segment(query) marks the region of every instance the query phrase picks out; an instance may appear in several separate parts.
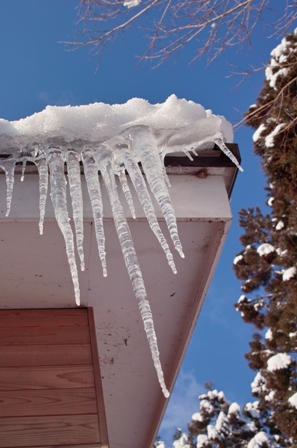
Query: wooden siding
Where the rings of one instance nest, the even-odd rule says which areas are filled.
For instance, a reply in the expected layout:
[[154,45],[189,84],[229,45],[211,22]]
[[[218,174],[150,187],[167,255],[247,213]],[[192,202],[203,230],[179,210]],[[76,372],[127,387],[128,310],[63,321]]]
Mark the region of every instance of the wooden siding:
[[48,448],[52,447],[85,448],[108,448],[108,441],[100,371],[92,309],[69,309],[67,310],[0,310],[0,448],[29,447]]

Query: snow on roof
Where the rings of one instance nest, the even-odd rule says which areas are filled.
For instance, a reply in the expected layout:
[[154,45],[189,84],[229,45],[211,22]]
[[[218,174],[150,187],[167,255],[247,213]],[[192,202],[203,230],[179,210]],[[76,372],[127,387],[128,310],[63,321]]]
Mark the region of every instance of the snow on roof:
[[268,359],[267,364],[267,370],[271,372],[278,370],[284,369],[288,367],[291,364],[292,360],[291,356],[285,353],[279,353],[275,355]]
[[275,251],[275,250],[274,246],[268,243],[263,243],[257,248],[257,252],[260,256],[264,256],[269,254]]
[[294,394],[288,399],[289,403],[297,409],[297,392]]
[[[195,125],[196,135],[200,134],[200,141],[209,135],[221,131],[226,141],[231,143],[233,139],[233,130],[231,125],[224,117],[214,115],[211,110],[206,110],[202,105],[183,99],[178,99],[175,95],[171,95],[164,103],[152,104],[143,99],[137,98],[131,99],[124,104],[116,104],[112,105],[100,103],[78,106],[47,106],[43,111],[36,113],[29,117],[15,121],[0,120],[0,149],[6,147],[7,138],[2,137],[7,136],[13,137],[25,144],[36,138],[40,139],[62,137],[67,141],[78,139],[101,142],[113,137],[127,128],[138,125],[144,125],[149,126],[157,130],[186,128]],[[197,121],[201,122],[200,132],[197,128]],[[193,129],[186,130],[193,135]]]
[[291,267],[283,271],[282,277],[283,281],[289,281],[290,279],[295,277],[296,273],[296,267]]

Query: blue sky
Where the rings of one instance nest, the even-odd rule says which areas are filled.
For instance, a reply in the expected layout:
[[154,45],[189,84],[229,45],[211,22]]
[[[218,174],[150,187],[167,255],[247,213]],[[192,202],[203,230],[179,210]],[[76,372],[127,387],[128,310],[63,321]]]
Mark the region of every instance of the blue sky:
[[[0,117],[10,120],[16,120],[42,110],[47,104],[58,105],[78,105],[99,101],[109,103],[122,103],[133,97],[145,98],[152,103],[163,102],[171,94],[197,102],[217,114],[223,114],[232,124],[240,120],[241,115],[256,98],[262,85],[264,74],[260,72],[236,87],[240,79],[229,75],[232,68],[230,64],[240,67],[250,64],[257,67],[268,61],[270,52],[280,40],[276,36],[268,39],[260,26],[256,30],[251,50],[245,47],[241,53],[234,49],[226,51],[207,68],[205,59],[189,65],[193,48],[188,48],[175,60],[171,60],[151,71],[149,64],[139,64],[135,54],[142,54],[146,47],[146,42],[139,30],[134,29],[106,47],[98,67],[97,59],[91,57],[87,48],[73,51],[59,42],[75,40],[77,6],[78,0],[11,0],[0,4]],[[226,397],[241,404],[250,399],[250,383],[254,376],[243,357],[247,350],[252,328],[242,323],[233,306],[240,295],[240,285],[232,271],[232,262],[236,253],[241,249],[238,239],[241,233],[237,223],[239,209],[265,204],[264,180],[259,161],[252,153],[252,131],[242,127],[235,133],[235,140],[240,146],[245,172],[239,174],[232,198],[234,221],[222,256],[187,354],[160,433],[169,444],[176,425],[185,429],[193,412],[198,410],[197,395],[202,392],[205,381],[212,380],[217,389],[224,390]]]

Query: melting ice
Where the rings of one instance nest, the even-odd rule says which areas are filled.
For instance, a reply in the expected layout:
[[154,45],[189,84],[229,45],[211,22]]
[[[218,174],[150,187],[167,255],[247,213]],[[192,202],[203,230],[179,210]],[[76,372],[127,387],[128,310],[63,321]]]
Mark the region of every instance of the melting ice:
[[[216,115],[191,101],[181,100],[172,95],[162,104],[150,105],[147,101],[135,98],[122,105],[109,105],[97,103],[86,106],[68,107],[49,106],[43,111],[21,120],[12,122],[0,119],[0,167],[5,171],[7,186],[7,217],[11,208],[15,163],[23,163],[23,179],[26,163],[31,161],[37,166],[39,177],[39,201],[40,215],[39,230],[42,235],[49,179],[52,202],[56,219],[64,238],[74,289],[76,304],[80,305],[80,293],[76,260],[74,238],[67,209],[67,179],[70,192],[76,244],[81,270],[84,270],[83,233],[83,205],[81,183],[81,163],[83,168],[93,213],[98,250],[104,277],[107,273],[101,187],[102,181],[107,189],[117,233],[126,266],[139,307],[159,382],[165,397],[169,396],[164,380],[152,315],[142,275],[126,217],[117,192],[116,177],[118,177],[133,218],[135,214],[132,196],[126,177],[128,173],[152,231],[161,245],[170,268],[176,273],[175,263],[168,243],[160,228],[150,194],[155,197],[163,213],[173,245],[181,257],[184,257],[175,215],[168,189],[169,183],[164,166],[164,159],[167,153],[184,152],[190,159],[200,151],[212,148],[215,144],[241,169],[237,161],[224,143],[233,141],[232,126],[222,117]],[[65,164],[67,166],[68,180],[65,175]]]

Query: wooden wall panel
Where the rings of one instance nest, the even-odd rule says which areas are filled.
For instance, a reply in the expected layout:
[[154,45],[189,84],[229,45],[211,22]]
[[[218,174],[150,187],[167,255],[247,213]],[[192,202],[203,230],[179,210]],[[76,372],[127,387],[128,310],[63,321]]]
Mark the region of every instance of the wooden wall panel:
[[92,360],[90,346],[86,344],[82,345],[45,345],[1,346],[0,344],[0,367],[37,366],[51,366],[74,365],[92,365]]
[[97,414],[96,394],[94,388],[83,389],[55,389],[49,390],[9,391],[1,391],[0,408],[0,418],[13,416],[56,415],[89,414]]
[[94,386],[94,379],[93,368],[92,364],[87,366],[52,366],[51,368],[47,366],[31,367],[24,366],[16,368],[10,367],[4,368],[0,368],[0,390],[17,390],[40,389],[86,388]]
[[55,309],[51,310],[0,310],[0,327],[29,327],[61,326],[88,326],[88,316],[87,309]]
[[0,327],[0,345],[26,345],[63,344],[90,344],[90,338],[88,326],[55,326],[35,327],[31,326],[29,327]]
[[0,444],[1,448],[21,447],[36,447],[46,443],[51,444],[58,443],[66,446],[70,443],[74,444],[79,443],[99,443],[99,432],[97,414],[93,415],[76,415],[36,417],[8,418],[0,419]]
[[0,448],[26,447],[47,448],[54,447],[99,448],[109,448],[99,362],[96,344],[96,338],[92,311],[85,309],[68,309],[66,310],[0,310]]

